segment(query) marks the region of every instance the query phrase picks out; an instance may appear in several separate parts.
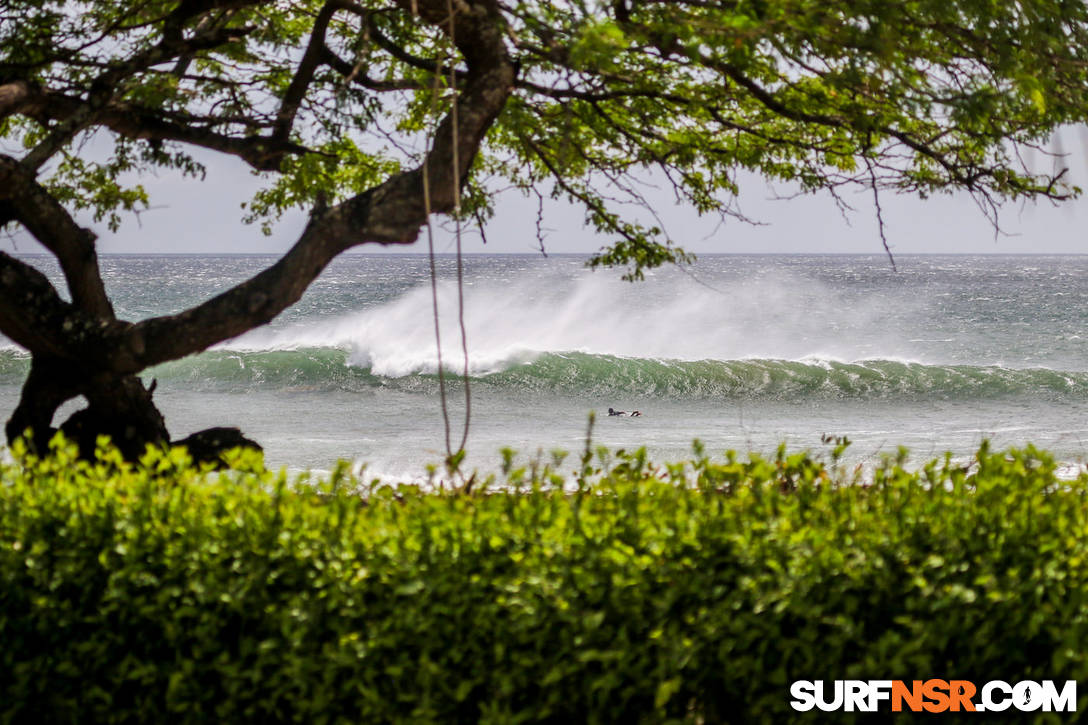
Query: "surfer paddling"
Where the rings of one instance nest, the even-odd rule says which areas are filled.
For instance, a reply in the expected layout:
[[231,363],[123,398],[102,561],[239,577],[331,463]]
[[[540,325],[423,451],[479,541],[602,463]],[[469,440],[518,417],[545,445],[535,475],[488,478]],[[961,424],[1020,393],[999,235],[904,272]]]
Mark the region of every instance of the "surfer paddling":
[[630,415],[630,417],[641,417],[641,412],[637,410],[633,411],[629,414],[624,411],[617,411],[610,407],[608,410],[608,416],[626,416]]

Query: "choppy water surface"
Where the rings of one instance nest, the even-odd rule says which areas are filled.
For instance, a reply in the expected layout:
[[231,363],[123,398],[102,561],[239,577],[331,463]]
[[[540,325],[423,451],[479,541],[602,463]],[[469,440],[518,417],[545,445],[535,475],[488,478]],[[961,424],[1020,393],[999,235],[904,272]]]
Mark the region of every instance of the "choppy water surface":
[[[494,469],[502,445],[523,450],[582,449],[589,410],[642,410],[642,418],[598,418],[594,440],[610,446],[648,445],[658,457],[681,458],[697,436],[712,450],[771,451],[781,442],[819,450],[821,433],[850,436],[852,460],[870,461],[902,444],[913,448],[916,461],[947,450],[966,455],[986,436],[999,445],[1041,444],[1072,464],[1088,459],[1088,257],[900,257],[896,273],[882,256],[727,256],[702,258],[689,270],[659,269],[640,284],[623,283],[618,272],[588,272],[579,257],[483,256],[466,258],[464,294],[473,408],[469,465]],[[160,381],[157,397],[175,436],[210,425],[235,424],[267,446],[270,463],[327,469],[337,457],[366,461],[374,473],[414,476],[442,456],[443,443],[428,265],[425,257],[376,255],[342,257],[314,284],[300,303],[273,323],[193,358],[167,363],[147,373]],[[179,311],[229,287],[274,261],[272,257],[104,257],[104,274],[120,315],[132,320]],[[444,356],[451,369],[461,365],[454,259],[441,258],[439,288]],[[10,412],[27,368],[26,356],[10,345],[0,351],[0,403]],[[450,384],[450,411],[456,429],[462,419],[462,385]],[[31,260],[57,278],[43,257]]]

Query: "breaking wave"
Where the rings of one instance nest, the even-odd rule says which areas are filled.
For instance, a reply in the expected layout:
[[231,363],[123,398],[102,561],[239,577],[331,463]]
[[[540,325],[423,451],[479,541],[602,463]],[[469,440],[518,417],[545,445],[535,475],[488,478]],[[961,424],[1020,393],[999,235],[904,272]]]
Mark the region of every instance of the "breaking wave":
[[[1018,396],[1057,400],[1088,398],[1088,372],[1066,372],[1042,368],[1019,369],[996,366],[936,365],[890,360],[839,361],[812,359],[679,360],[663,358],[638,358],[577,352],[555,352],[538,354],[523,353],[470,376],[475,386],[497,391],[544,393],[575,396],[596,396],[734,400],[930,399],[937,400],[984,399]],[[316,347],[288,350],[217,350],[155,367],[144,374],[171,388],[195,391],[241,392],[258,390],[367,392],[382,389],[427,393],[438,389],[435,371],[422,369],[395,375],[377,374],[372,365],[353,362],[351,349]],[[19,385],[30,365],[25,354],[0,350],[0,384]]]
[[[800,279],[781,281],[754,280],[731,283],[728,296],[683,280],[637,287],[584,274],[575,278],[513,279],[465,286],[465,318],[470,346],[470,375],[478,389],[593,397],[800,401],[844,399],[959,400],[1027,396],[1045,400],[1088,399],[1088,372],[1004,365],[980,350],[977,339],[937,330],[925,338],[905,336],[886,320],[914,304],[908,298],[857,300],[840,297],[835,290]],[[429,286],[424,285],[337,317],[305,319],[254,331],[199,355],[157,366],[143,374],[172,389],[200,391],[374,391],[383,389],[427,393],[438,390]],[[444,357],[451,369],[462,359],[456,322],[457,287],[445,282],[439,286]],[[17,349],[0,346],[0,385],[21,385],[28,368],[28,357]]]

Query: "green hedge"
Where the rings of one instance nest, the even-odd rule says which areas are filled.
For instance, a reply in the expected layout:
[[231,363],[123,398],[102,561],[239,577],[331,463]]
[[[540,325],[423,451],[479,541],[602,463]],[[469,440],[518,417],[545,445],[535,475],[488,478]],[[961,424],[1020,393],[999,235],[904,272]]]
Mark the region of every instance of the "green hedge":
[[732,722],[793,720],[788,687],[793,679],[1088,679],[1088,479],[1058,481],[1050,457],[1034,449],[993,453],[984,446],[970,468],[937,461],[912,474],[891,461],[862,485],[804,455],[655,467],[640,452],[615,455],[563,479],[552,464],[511,471],[466,495],[357,483],[340,469],[327,482],[288,482],[286,475],[256,470],[218,474],[195,472],[180,452],[149,454],[141,466],[127,466],[112,452],[93,465],[78,463],[71,448],[59,447],[53,457],[37,461],[20,450],[0,474],[0,716],[5,721],[64,722]]

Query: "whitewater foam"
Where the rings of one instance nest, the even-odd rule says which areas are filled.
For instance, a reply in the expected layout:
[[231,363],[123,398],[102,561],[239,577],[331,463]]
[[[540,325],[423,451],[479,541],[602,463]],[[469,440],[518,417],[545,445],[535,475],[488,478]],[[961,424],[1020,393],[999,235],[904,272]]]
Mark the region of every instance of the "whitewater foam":
[[[480,282],[464,289],[470,374],[485,375],[536,359],[540,354],[572,352],[628,358],[687,361],[764,359],[849,361],[863,359],[912,359],[912,354],[894,334],[879,332],[877,305],[846,305],[835,291],[813,281],[784,276],[774,280],[737,280],[721,293],[667,272],[636,286],[600,275],[520,276],[504,284]],[[341,317],[252,332],[220,347],[237,350],[296,349],[306,347],[337,347],[349,351],[349,362],[386,378],[437,371],[429,285],[420,285],[392,300]],[[449,281],[438,284],[443,360],[450,370],[458,369],[462,357],[457,320],[457,287]],[[829,321],[834,335],[825,334]]]

